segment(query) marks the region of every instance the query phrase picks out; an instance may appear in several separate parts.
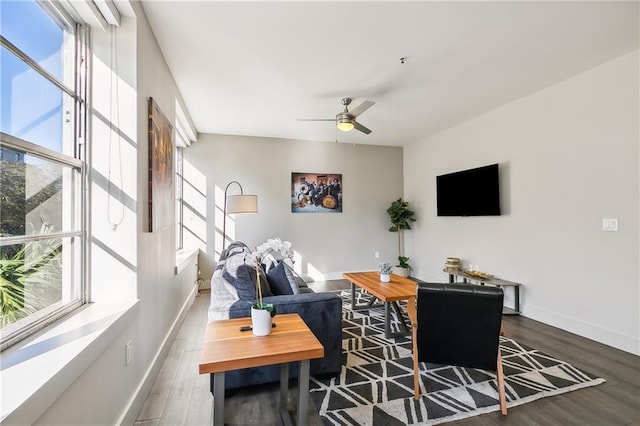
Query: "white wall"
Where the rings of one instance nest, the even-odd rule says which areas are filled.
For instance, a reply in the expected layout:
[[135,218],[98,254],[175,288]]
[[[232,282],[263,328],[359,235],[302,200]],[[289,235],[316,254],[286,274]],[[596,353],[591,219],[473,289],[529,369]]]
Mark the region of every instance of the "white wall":
[[[108,140],[104,133],[108,129],[94,114],[92,118],[94,151],[92,191],[93,273],[96,303],[123,298],[139,298],[139,308],[130,326],[112,340],[105,351],[66,389],[61,389],[61,397],[38,419],[37,424],[84,425],[133,424],[171,343],[171,339],[195,295],[196,265],[187,266],[179,275],[174,275],[175,249],[173,227],[161,232],[147,233],[147,224],[148,98],[152,96],[172,123],[175,116],[175,101],[180,95],[138,2],[132,2],[136,17],[124,17],[118,30],[120,89],[120,124],[111,116],[112,124],[121,128],[128,140],[123,143],[123,156],[113,156],[112,186],[125,192],[127,197],[124,222],[113,230],[107,219],[104,176],[107,176]],[[94,29],[92,33],[94,61],[98,69],[109,63],[109,34]],[[94,108],[105,117],[106,99],[105,79],[94,85]],[[128,340],[132,342],[132,358],[129,366],[125,365],[125,344]],[[118,161],[124,165],[124,179],[120,180],[117,173]]]
[[[602,65],[405,148],[405,198],[414,203],[419,218],[414,231],[406,234],[406,252],[414,259],[415,275],[428,281],[443,281],[447,278],[442,269],[447,256],[458,256],[468,263],[479,264],[481,270],[502,278],[523,283],[522,306],[524,315],[636,354],[640,354],[639,318],[639,116],[638,51]],[[500,163],[503,216],[497,217],[436,217],[435,176],[491,163]],[[619,219],[619,232],[602,232],[602,217]]]
[[[236,180],[241,184],[245,193],[258,194],[259,213],[255,214],[234,215],[237,222],[234,227],[232,217],[227,223],[227,233],[252,246],[276,236],[290,241],[301,257],[296,263],[301,272],[317,280],[341,278],[342,271],[375,269],[381,260],[396,261],[396,235],[387,231],[390,225],[386,211],[392,201],[402,196],[402,148],[343,144],[332,142],[313,142],[264,138],[201,134],[198,142],[186,151],[185,160],[207,177],[207,254],[217,259],[221,248],[223,192],[229,181]],[[341,173],[343,180],[343,213],[291,213],[291,172],[314,172]],[[238,187],[234,185],[229,188],[230,194],[240,193]],[[374,259],[374,251],[380,251],[380,259]]]

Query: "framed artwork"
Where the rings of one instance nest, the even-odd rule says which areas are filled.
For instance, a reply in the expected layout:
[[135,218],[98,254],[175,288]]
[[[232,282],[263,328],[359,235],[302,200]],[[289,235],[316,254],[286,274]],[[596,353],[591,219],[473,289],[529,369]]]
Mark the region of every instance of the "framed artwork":
[[318,173],[299,173],[293,172],[291,179],[291,211],[294,213],[338,213],[342,212],[343,189],[342,180],[342,174]]
[[149,194],[149,232],[165,230],[174,225],[172,221],[174,208],[173,193],[173,159],[174,153],[173,126],[162,112],[153,99],[149,97],[149,171],[148,178]]

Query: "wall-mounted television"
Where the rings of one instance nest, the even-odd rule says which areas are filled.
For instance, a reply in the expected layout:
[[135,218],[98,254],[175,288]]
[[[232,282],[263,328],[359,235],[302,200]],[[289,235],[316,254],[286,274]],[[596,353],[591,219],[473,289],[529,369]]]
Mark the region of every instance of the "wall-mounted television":
[[500,203],[499,176],[499,164],[493,164],[485,166],[442,175],[436,177],[437,193],[437,216],[496,216],[501,214]]

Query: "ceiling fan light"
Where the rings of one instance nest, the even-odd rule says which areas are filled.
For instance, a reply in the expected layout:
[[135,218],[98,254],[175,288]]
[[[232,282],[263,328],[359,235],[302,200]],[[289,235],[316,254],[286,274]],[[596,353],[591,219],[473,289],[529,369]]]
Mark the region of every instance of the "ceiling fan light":
[[349,131],[353,130],[354,126],[353,122],[347,119],[337,120],[337,128],[342,131],[345,132],[349,132]]

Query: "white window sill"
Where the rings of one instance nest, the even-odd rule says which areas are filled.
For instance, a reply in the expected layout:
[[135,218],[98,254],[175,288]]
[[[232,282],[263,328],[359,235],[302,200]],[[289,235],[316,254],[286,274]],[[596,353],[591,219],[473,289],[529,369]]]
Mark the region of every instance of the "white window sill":
[[103,302],[91,303],[3,352],[0,356],[0,423],[13,424],[33,424],[46,410],[100,355],[110,343],[132,323],[139,310],[138,300],[120,302]]
[[181,249],[176,252],[176,256],[174,274],[177,275],[185,269],[192,262],[194,258],[196,258],[199,252],[199,249]]

